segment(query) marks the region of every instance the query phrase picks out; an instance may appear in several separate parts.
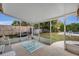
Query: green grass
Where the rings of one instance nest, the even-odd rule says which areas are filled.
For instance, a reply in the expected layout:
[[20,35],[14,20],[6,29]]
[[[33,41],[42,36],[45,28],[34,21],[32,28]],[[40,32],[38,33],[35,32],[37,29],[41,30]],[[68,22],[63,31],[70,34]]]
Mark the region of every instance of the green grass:
[[78,41],[79,41],[79,36],[66,36],[66,40]]
[[60,41],[64,40],[64,35],[60,35],[57,33],[52,33],[52,38],[51,36],[52,39],[51,40],[55,41],[53,42]]
[[[51,33],[52,37],[51,35],[51,41],[55,42],[64,40],[64,35],[60,35],[57,33]],[[41,35],[39,36],[50,39],[50,33],[41,33]]]
[[[64,35],[60,35],[57,33],[52,33],[51,36],[52,34],[51,39],[51,41],[55,42],[59,41],[63,41],[64,39]],[[66,40],[77,41],[79,41],[79,36],[66,36]],[[40,36],[45,38],[50,39],[50,33],[41,33],[41,35]]]

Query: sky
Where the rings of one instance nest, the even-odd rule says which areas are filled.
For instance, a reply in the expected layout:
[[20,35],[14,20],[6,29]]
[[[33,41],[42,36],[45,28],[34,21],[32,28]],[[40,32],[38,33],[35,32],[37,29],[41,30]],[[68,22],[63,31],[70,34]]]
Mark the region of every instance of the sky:
[[[74,23],[79,23],[79,18],[75,16],[68,16],[66,19],[66,23],[65,21],[66,25],[68,25]],[[64,17],[62,17],[58,19],[59,21],[64,23]]]
[[7,16],[1,13],[0,14],[0,25],[11,25],[13,23],[14,19],[13,17]]
[[[1,13],[0,14],[0,25],[11,25],[13,22],[15,18],[5,15]],[[68,16],[66,20],[66,25],[68,25],[72,23],[79,23],[79,19],[75,16]],[[58,19],[59,21],[64,23],[64,18],[62,17]]]

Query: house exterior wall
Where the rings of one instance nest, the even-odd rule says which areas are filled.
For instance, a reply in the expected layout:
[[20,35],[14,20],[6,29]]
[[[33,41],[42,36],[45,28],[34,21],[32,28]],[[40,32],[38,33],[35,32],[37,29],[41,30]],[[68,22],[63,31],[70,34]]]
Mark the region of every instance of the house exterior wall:
[[0,36],[3,34],[7,35],[11,35],[16,34],[21,32],[19,31],[24,32],[28,32],[30,28],[30,26],[23,26],[19,27],[21,26],[16,26],[4,25],[0,25]]

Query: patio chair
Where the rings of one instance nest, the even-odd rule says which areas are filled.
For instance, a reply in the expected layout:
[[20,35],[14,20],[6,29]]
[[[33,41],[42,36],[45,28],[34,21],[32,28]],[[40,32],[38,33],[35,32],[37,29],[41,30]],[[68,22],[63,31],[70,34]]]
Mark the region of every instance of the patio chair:
[[0,54],[0,56],[15,56],[16,55],[15,51],[11,51],[4,53]]
[[[6,45],[2,45],[0,51],[1,49],[1,53],[0,56],[15,56],[16,55],[15,50],[14,52],[11,46],[11,43],[8,37],[7,36],[7,41],[8,45],[4,44]],[[3,40],[6,42],[4,39]],[[6,39],[6,38],[5,37],[5,39]]]
[[0,45],[0,54],[4,53],[5,45]]
[[9,44],[8,39],[7,37],[1,37],[0,39],[0,43],[1,45],[5,45]]

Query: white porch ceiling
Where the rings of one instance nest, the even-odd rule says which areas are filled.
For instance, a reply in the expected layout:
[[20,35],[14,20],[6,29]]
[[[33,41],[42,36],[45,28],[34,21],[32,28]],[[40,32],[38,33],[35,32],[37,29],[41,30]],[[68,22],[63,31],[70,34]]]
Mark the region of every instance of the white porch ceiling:
[[76,11],[78,7],[78,4],[74,3],[76,4],[72,3],[68,4],[70,3],[63,4],[65,3],[61,4],[63,3],[34,3],[36,4],[32,3],[5,3],[7,4],[3,3],[2,5],[3,7],[4,13],[11,15],[15,17],[20,18],[19,20],[21,20],[31,23],[36,23],[41,22],[48,21],[49,18],[51,18],[63,15],[69,13]]

